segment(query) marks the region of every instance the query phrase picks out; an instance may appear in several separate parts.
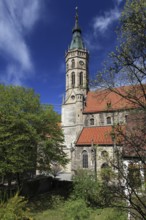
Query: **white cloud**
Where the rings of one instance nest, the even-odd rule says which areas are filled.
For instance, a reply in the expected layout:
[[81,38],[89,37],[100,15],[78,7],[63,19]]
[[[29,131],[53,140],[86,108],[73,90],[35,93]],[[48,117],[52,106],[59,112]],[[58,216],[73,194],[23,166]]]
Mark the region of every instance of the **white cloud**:
[[4,56],[8,62],[8,66],[6,67],[6,71],[4,75],[0,76],[0,80],[4,82],[17,84],[21,84],[24,79],[28,77],[28,72],[33,75],[33,64],[30,53],[30,50],[25,40],[25,36],[28,32],[32,30],[37,21],[40,17],[40,0],[1,0],[0,3],[0,55],[4,55]]
[[93,35],[91,34],[86,34],[84,38],[85,44],[87,48],[89,51],[94,50],[100,50],[102,48],[101,43],[100,45],[97,41],[96,43],[94,42],[95,40]]
[[110,26],[114,21],[118,20],[118,19],[120,16],[120,10],[116,7],[113,9],[112,9],[109,11],[104,12],[104,15],[103,16],[99,16],[94,19],[93,26],[94,32],[96,35],[99,31],[101,33],[105,33],[105,32]]

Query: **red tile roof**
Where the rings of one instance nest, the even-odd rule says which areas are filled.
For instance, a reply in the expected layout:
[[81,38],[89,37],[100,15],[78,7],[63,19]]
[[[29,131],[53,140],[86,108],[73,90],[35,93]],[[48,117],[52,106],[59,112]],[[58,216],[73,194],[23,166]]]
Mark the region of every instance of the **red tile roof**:
[[[86,99],[86,104],[83,112],[86,113],[93,113],[97,112],[108,111],[121,110],[128,109],[136,107],[136,105],[123,97],[120,94],[123,94],[125,97],[131,94],[133,90],[132,91],[132,87],[128,86],[122,86],[124,87],[115,88],[115,90],[116,92],[111,91],[107,89],[103,90],[99,90],[92,92],[88,92]],[[139,97],[140,96],[136,89],[135,89],[134,93]],[[131,99],[132,101],[132,98]]]
[[111,137],[111,135],[110,135],[112,131],[112,126],[103,126],[99,127],[87,127],[82,129],[84,130],[82,130],[78,139],[76,143],[76,145],[91,145],[93,141],[93,144],[97,144],[102,145],[109,144],[109,145],[113,144]]

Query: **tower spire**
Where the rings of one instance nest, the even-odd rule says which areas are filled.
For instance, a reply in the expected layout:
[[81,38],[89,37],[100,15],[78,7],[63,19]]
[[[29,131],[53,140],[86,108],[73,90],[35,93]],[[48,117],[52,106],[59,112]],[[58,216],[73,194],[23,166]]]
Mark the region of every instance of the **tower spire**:
[[78,17],[79,17],[78,14],[78,7],[76,7],[75,10],[76,10],[75,15],[75,23],[74,27],[72,31],[73,35],[70,47],[69,49],[85,49],[83,40],[82,39],[81,34],[81,30],[79,26]]

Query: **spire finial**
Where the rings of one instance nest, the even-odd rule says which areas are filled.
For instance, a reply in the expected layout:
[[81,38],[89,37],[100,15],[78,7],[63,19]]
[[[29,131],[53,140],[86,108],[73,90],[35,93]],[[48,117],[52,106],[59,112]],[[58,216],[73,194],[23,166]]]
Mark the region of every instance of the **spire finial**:
[[76,12],[75,18],[76,20],[77,25],[78,23],[78,7],[76,6],[75,8]]

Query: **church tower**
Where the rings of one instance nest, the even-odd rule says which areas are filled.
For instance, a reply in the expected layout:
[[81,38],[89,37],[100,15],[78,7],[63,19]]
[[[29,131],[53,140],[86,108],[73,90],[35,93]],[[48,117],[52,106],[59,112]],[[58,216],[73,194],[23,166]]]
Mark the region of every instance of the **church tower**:
[[[81,30],[79,26],[78,17],[78,12],[76,7],[75,25],[72,31],[72,40],[69,48],[65,55],[66,69],[66,84],[65,97],[62,106],[62,127],[64,132],[65,144],[66,152],[67,152],[70,159],[71,159],[71,150],[73,149],[74,145],[75,142],[80,132],[83,127],[83,114],[82,114],[84,106],[86,95],[88,91],[88,64],[89,54],[84,45],[83,38],[82,40]],[[69,173],[71,170],[71,164],[69,164],[68,169]]]

